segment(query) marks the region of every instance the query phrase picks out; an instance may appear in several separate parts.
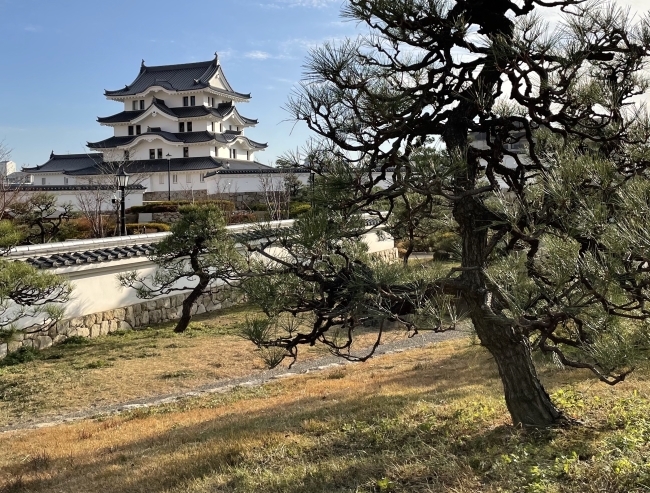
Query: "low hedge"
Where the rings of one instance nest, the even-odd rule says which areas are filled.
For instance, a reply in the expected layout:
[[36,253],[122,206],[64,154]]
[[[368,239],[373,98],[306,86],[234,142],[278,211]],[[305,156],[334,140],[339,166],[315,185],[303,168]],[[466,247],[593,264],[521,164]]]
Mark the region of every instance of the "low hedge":
[[127,210],[127,212],[134,213],[149,213],[172,212],[178,212],[179,207],[186,205],[197,205],[208,204],[215,205],[225,212],[231,212],[235,210],[235,204],[231,201],[214,199],[216,200],[207,200],[191,202],[187,201],[157,202],[150,203],[140,206],[134,206]]
[[150,232],[155,229],[155,232],[165,232],[170,231],[170,225],[163,223],[157,223],[151,222],[149,223],[127,223],[126,227],[128,234],[140,234]]

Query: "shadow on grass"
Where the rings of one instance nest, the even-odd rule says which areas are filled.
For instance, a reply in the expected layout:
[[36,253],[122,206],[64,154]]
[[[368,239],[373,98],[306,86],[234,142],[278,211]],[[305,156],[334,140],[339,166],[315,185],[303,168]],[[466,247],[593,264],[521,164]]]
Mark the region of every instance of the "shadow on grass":
[[[412,455],[419,448],[429,449],[429,463],[406,480],[412,484],[432,486],[432,491],[443,491],[457,480],[459,468],[470,474],[468,465],[442,448],[433,455],[430,447],[441,447],[433,429],[423,435],[416,425],[400,418],[406,409],[420,399],[420,394],[406,399],[402,396],[356,396],[334,403],[324,403],[320,397],[300,399],[291,403],[290,409],[273,408],[242,415],[233,415],[188,426],[178,426],[159,434],[90,454],[73,454],[63,459],[49,459],[37,475],[28,477],[25,463],[4,469],[3,473],[20,480],[20,487],[27,491],[55,491],[154,492],[178,489],[182,491],[217,491],[250,492],[279,491],[289,493],[352,491],[365,485],[368,491],[383,491],[374,487],[375,483],[388,475],[405,451]],[[21,491],[8,485],[2,492]],[[79,438],[93,440],[93,435]],[[79,484],[80,477],[89,482]],[[191,486],[206,488],[193,490]]]
[[[506,491],[526,491],[526,485],[539,479],[534,472],[542,466],[552,480],[567,483],[560,491],[626,491],[624,482],[614,478],[609,489],[586,488],[590,470],[571,484],[579,463],[594,465],[592,461],[606,428],[581,428],[526,434],[504,423],[505,407],[494,403],[502,399],[496,370],[484,351],[472,347],[425,362],[422,368],[387,374],[372,380],[377,386],[355,392],[346,390],[347,377],[337,380],[332,393],[299,397],[302,387],[320,379],[314,374],[294,381],[302,386],[279,383],[204,400],[135,412],[131,415],[71,428],[67,435],[79,435],[64,445],[69,454],[54,458],[43,455],[0,469],[0,477],[14,477],[1,491],[5,493],[22,491],[111,492],[251,492],[316,493],[354,491],[376,492],[407,491],[485,491],[493,482]],[[392,386],[388,393],[375,392],[379,386]],[[138,430],[139,436],[128,439],[130,429]],[[180,424],[181,419],[194,419],[194,423]],[[597,481],[610,481],[604,472]],[[372,372],[391,371],[379,367]],[[197,415],[180,414],[185,410]]]

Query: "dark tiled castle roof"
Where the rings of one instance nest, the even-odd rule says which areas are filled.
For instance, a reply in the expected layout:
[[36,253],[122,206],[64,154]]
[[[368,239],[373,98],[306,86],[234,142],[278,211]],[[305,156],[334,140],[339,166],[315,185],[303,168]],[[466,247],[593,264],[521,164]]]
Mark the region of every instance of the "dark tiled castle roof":
[[[199,118],[211,115],[221,119],[227,117],[233,112],[246,124],[253,125],[257,124],[259,120],[243,117],[231,103],[222,103],[215,107],[199,106],[177,107],[171,108],[167,106],[163,100],[156,98],[152,104],[155,108],[168,115],[178,119]],[[128,123],[133,121],[149,110],[149,107],[145,110],[131,111],[124,111],[120,113],[106,117],[98,117],[97,122],[106,124]]]
[[86,145],[92,149],[108,149],[128,145],[135,141],[136,139],[148,136],[157,136],[169,142],[190,144],[197,143],[205,143],[215,141],[228,144],[233,142],[238,138],[245,140],[252,148],[261,149],[265,149],[268,145],[253,141],[241,135],[237,132],[226,132],[222,134],[205,131],[196,132],[174,133],[151,128],[146,132],[139,135],[127,136],[114,136],[99,142],[90,142]]
[[138,245],[122,246],[87,251],[60,253],[51,255],[35,257],[29,257],[25,261],[37,268],[44,269],[75,265],[80,264],[102,262],[142,256],[146,256],[152,253],[154,249],[154,244],[142,244]]
[[[106,90],[105,95],[109,97],[130,96],[142,93],[150,87],[157,86],[173,91],[183,91],[198,90],[210,87],[209,80],[221,69],[216,56],[213,60],[203,62],[147,67],[143,62],[139,74],[133,82],[122,89],[110,91]],[[227,89],[211,88],[236,98],[249,99],[250,95],[233,91],[226,82]]]
[[[231,173],[265,171],[274,169],[260,163],[252,161],[222,159],[209,156],[201,156],[201,157],[173,158],[168,163],[167,159],[141,160],[130,161],[124,164],[126,173],[143,173],[166,172],[168,168],[172,171],[183,171],[204,170],[215,171],[221,169],[227,170]],[[31,168],[23,168],[24,172],[33,174],[53,172],[61,172],[70,176],[89,176],[105,174],[106,170],[102,169],[102,155],[98,153],[88,154],[60,155],[51,154],[50,160],[43,165]]]
[[[154,252],[155,244],[170,233],[160,233],[153,235],[138,235],[110,239],[105,239],[114,244],[97,249],[87,249],[81,248],[77,251],[60,251],[56,252],[58,244],[42,245],[36,245],[37,248],[43,246],[51,246],[55,251],[51,252],[43,251],[41,255],[28,256],[24,261],[40,269],[45,269],[69,266],[80,264],[107,262],[127,258],[148,256]],[[248,227],[241,225],[228,233],[233,240],[239,243],[251,242],[283,235],[291,234],[293,229],[293,221],[281,221],[274,227],[270,229],[253,224]],[[366,217],[365,222],[366,227],[371,228],[379,225],[380,221],[376,218]],[[148,239],[146,243],[141,243],[143,239]],[[87,239],[81,243],[88,243]],[[65,242],[59,245],[66,246]],[[120,243],[130,243],[128,244],[115,244]]]
[[34,167],[23,167],[22,171],[26,173],[65,172],[69,172],[100,165],[103,161],[103,155],[99,153],[73,154],[56,155],[52,152],[48,161],[42,165]]

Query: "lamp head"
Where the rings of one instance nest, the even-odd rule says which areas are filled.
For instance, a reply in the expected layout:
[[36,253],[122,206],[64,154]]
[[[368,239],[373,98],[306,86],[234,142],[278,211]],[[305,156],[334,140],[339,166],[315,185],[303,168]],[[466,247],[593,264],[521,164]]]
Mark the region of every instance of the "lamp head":
[[129,175],[125,172],[122,166],[121,165],[118,171],[115,176],[117,186],[120,188],[126,187],[128,184],[129,179]]

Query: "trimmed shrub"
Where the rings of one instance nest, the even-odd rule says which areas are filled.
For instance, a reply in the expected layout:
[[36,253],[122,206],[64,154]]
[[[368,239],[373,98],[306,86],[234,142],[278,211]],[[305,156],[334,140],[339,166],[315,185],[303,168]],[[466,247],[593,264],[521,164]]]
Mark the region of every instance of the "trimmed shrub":
[[247,206],[251,210],[249,211],[260,212],[268,212],[268,208],[267,204],[258,202],[256,203],[252,203]]
[[307,212],[311,210],[311,204],[302,202],[294,202],[290,204],[289,217],[294,218],[298,217]]
[[170,225],[163,223],[156,223],[153,222],[149,223],[136,223],[126,224],[127,234],[139,234],[155,232],[163,232],[170,231]]
[[232,201],[215,199],[216,200],[208,200],[191,202],[187,201],[158,202],[154,202],[139,206],[134,206],[127,210],[127,212],[134,213],[150,213],[173,212],[179,212],[179,207],[187,205],[199,205],[209,204],[217,206],[220,209],[225,212],[231,212],[235,210],[235,205]]

